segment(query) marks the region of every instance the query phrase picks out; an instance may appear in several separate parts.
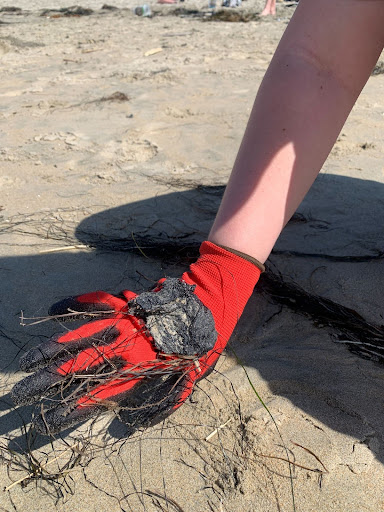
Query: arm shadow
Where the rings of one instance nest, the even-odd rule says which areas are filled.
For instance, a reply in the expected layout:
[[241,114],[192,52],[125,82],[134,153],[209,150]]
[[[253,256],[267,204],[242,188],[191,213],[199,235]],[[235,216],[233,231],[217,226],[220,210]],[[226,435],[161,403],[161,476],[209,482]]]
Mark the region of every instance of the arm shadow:
[[[381,228],[384,215],[384,185],[377,182],[322,173],[280,237],[268,263],[268,271],[256,288],[232,339],[233,347],[246,366],[257,371],[274,394],[288,399],[303,411],[335,430],[353,436],[362,437],[368,425],[378,439],[384,437],[384,413],[381,405],[384,392],[384,350],[381,308],[384,279],[382,270],[384,253]],[[50,322],[24,328],[19,327],[19,310],[25,310],[30,317],[44,316],[50,304],[66,296],[99,289],[115,292],[128,288],[140,292],[165,275],[177,275],[196,257],[199,244],[206,238],[225,187],[217,186],[178,191],[114,208],[86,218],[76,227],[75,238],[92,249],[79,252],[63,252],[1,258],[0,271],[3,289],[0,334],[3,352],[2,365],[3,396],[1,402],[0,435],[12,437],[13,447],[22,447],[22,437],[9,436],[20,424],[22,418],[27,423],[32,411],[31,406],[15,410],[7,393],[18,377],[17,361],[21,352],[64,328]],[[359,350],[359,344],[343,343],[349,337],[364,343],[364,332],[371,329],[378,345],[371,353]],[[36,444],[42,446],[50,441],[42,437]],[[112,423],[111,432],[120,432]],[[375,454],[382,461],[383,452]],[[328,318],[325,311],[333,308]]]

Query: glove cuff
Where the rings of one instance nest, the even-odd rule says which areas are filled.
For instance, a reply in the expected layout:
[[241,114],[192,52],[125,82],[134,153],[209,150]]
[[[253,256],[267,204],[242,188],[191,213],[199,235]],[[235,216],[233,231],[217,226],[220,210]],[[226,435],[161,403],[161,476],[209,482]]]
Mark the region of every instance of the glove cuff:
[[254,264],[261,272],[261,273],[265,272],[265,266],[255,258],[235,249],[233,249],[227,246],[219,244],[215,244],[215,245],[244,259]]

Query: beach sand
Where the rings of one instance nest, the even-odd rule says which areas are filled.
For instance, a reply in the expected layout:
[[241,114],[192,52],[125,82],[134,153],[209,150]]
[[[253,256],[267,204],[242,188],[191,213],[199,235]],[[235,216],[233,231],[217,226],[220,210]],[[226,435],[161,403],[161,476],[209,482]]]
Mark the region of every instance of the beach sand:
[[[15,5],[22,11],[0,10],[0,138],[0,213],[1,351],[0,452],[1,510],[94,511],[275,512],[359,512],[384,510],[384,369],[379,357],[363,358],[348,349],[348,314],[344,331],[317,314],[316,308],[304,315],[291,304],[284,304],[260,284],[249,302],[231,341],[244,366],[237,363],[232,349],[222,357],[215,372],[199,385],[192,399],[163,424],[125,440],[118,422],[109,416],[64,433],[55,440],[25,434],[33,408],[14,409],[8,391],[23,375],[16,362],[23,351],[65,327],[55,323],[20,326],[20,317],[44,317],[50,304],[66,296],[99,289],[116,292],[122,289],[146,290],[162,275],[179,275],[187,263],[152,248],[151,243],[166,247],[195,246],[206,237],[225,187],[258,87],[275,48],[295,7],[280,1],[276,18],[255,19],[263,2],[248,0],[239,8],[225,12],[254,19],[248,22],[211,21],[206,1],[196,0],[169,6],[150,4],[154,17],[135,16],[136,1],[114,2],[115,10],[94,2],[80,4],[95,11],[89,15],[68,16],[56,10],[73,2],[22,1]],[[268,264],[270,274],[300,287],[315,304],[319,296],[357,312],[366,323],[383,324],[383,260],[384,175],[383,171],[384,73],[370,79],[313,188],[281,236]],[[128,251],[137,244],[141,250]]]

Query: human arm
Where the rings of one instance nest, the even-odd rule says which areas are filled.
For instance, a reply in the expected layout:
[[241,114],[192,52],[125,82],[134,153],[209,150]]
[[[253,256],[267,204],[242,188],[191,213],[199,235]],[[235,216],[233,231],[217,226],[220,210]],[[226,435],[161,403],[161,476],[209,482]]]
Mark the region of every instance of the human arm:
[[301,0],[280,42],[259,89],[221,206],[209,236],[210,241],[237,249],[264,262],[270,253],[281,231],[300,203],[317,176],[383,48],[384,42],[384,0]]

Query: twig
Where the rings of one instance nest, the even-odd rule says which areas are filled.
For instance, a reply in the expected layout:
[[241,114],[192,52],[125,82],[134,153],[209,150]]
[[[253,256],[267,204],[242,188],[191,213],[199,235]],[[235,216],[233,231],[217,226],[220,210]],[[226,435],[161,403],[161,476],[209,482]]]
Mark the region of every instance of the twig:
[[[21,311],[20,322],[20,326],[30,326],[35,325],[57,319],[70,317],[79,316],[83,318],[90,317],[90,318],[95,317],[99,317],[102,315],[113,313],[113,310],[109,311],[102,310],[98,311],[89,312],[85,311],[77,311],[68,309],[69,313],[62,314],[56,315],[50,315],[42,317],[26,317],[23,315],[23,311]],[[35,320],[34,322],[28,323],[24,322],[27,320]]]
[[82,50],[81,54],[82,53],[85,54],[94,52],[101,51],[104,49],[102,48],[96,48],[92,49],[86,49]]
[[305,451],[307,452],[315,458],[322,466],[327,473],[328,473],[328,470],[317,455],[309,449],[291,440],[292,443],[296,446],[301,448]]
[[84,244],[80,244],[78,245],[71,245],[60,247],[39,251],[40,254],[52,253],[57,252],[68,251],[66,250],[86,249],[90,247]]
[[223,429],[226,425],[228,425],[232,418],[229,418],[226,422],[218,427],[208,435],[205,439],[205,441],[208,441],[217,434],[219,430]]
[[131,232],[131,236],[136,246],[136,247],[140,252],[146,259],[150,259],[148,257],[143,251],[137,243],[134,236],[133,232]]

